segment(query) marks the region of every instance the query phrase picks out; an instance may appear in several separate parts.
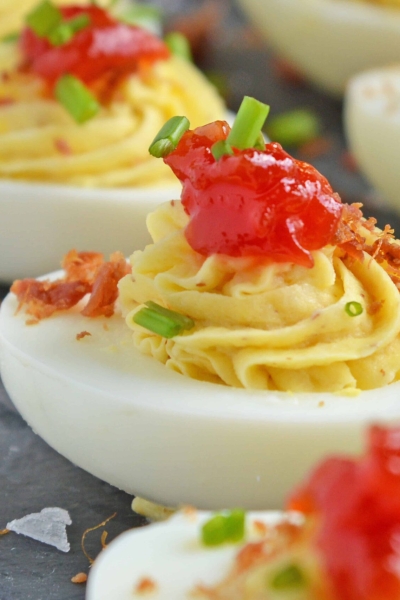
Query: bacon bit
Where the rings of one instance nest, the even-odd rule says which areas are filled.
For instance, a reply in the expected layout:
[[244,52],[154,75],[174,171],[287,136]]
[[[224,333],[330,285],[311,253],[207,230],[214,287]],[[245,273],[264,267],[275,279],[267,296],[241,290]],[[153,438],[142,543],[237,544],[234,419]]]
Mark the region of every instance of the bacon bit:
[[170,203],[173,208],[175,205],[175,200],[171,200]]
[[87,282],[93,284],[99,268],[104,264],[104,258],[103,254],[95,252],[78,252],[75,250],[70,250],[65,256],[62,261],[61,266],[66,271],[66,280],[82,280]]
[[263,521],[256,520],[252,522],[253,526],[256,534],[258,535],[265,536],[269,528],[270,527],[263,522]]
[[352,153],[348,151],[344,151],[341,156],[340,160],[342,165],[346,169],[350,172],[358,172],[359,168],[355,158],[353,154]]
[[264,542],[257,542],[255,543],[250,543],[243,547],[238,554],[236,558],[236,565],[239,571],[244,571],[265,557],[265,547]]
[[117,252],[110,256],[110,262],[104,262],[103,254],[92,252],[78,252],[72,250],[63,258],[62,265],[66,275],[57,281],[38,281],[34,279],[16,280],[11,287],[11,291],[16,294],[19,302],[17,312],[26,304],[26,313],[40,320],[49,317],[56,311],[67,310],[74,306],[87,294],[92,293],[86,306],[82,312],[84,316],[93,317],[103,315],[109,317],[114,313],[114,304],[118,294],[117,284],[120,278],[129,273],[131,269],[122,254]]
[[82,339],[87,336],[92,336],[92,334],[86,330],[81,332],[76,335],[76,340],[78,341]]
[[89,317],[105,316],[110,317],[114,312],[114,305],[118,295],[118,283],[121,278],[131,272],[131,268],[126,261],[122,253],[117,252],[110,256],[110,261],[102,265],[99,270],[96,277],[91,295],[87,305],[82,311],[82,315]]
[[91,291],[91,287],[87,282],[58,280],[53,282],[47,281],[38,281],[34,279],[27,279],[23,280],[16,280],[11,287],[11,292],[15,293],[19,302],[17,313],[23,305],[27,303],[26,313],[32,315],[38,320],[49,317],[56,311],[68,310],[80,301],[85,295]]
[[134,590],[136,594],[145,594],[154,593],[158,588],[157,584],[155,581],[148,577],[143,577],[136,585]]
[[367,313],[372,316],[373,315],[374,315],[382,308],[384,301],[385,300],[381,300],[379,301],[375,301],[370,304],[367,310]]
[[182,507],[181,511],[185,518],[192,522],[196,520],[198,512],[196,508],[192,506],[188,505],[186,505]]
[[[81,547],[83,552],[85,556],[92,565],[94,561],[95,560],[90,557],[85,548],[85,541],[87,534],[100,528],[105,526],[110,520],[116,517],[117,513],[116,511],[115,513],[97,525],[91,528],[86,529],[83,534],[81,540]],[[101,539],[103,540],[103,535]]]
[[72,153],[72,149],[66,140],[61,138],[58,138],[54,140],[54,145],[55,147],[61,154],[66,155],[71,155]]
[[37,319],[29,319],[25,322],[27,326],[30,326],[35,325],[39,323],[39,320]]
[[318,137],[303,144],[299,149],[300,154],[304,158],[310,159],[317,158],[327,153],[331,150],[333,143],[332,139],[328,137]]
[[15,104],[16,100],[14,98],[10,97],[4,97],[0,98],[0,106],[7,106]]
[[71,582],[77,584],[87,583],[86,582],[88,578],[88,577],[86,573],[80,572],[73,577],[71,578]]
[[324,407],[325,405],[325,401],[319,401],[318,406],[319,407]]

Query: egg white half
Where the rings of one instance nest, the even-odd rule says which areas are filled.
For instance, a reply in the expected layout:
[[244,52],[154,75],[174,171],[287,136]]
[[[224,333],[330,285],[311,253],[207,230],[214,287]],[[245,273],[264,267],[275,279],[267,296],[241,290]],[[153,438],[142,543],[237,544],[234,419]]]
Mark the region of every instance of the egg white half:
[[[240,506],[247,509],[260,509],[280,507],[289,490],[323,457],[336,452],[357,453],[363,447],[364,429],[369,422],[400,422],[400,382],[350,398],[331,394],[291,394],[283,392],[249,391],[188,379],[134,349],[129,330],[121,317],[89,319],[80,315],[79,308],[54,316],[35,325],[26,325],[27,317],[22,310],[16,315],[17,299],[10,294],[2,304],[0,314],[0,363],[3,382],[18,410],[35,431],[64,456],[96,476],[128,492],[168,506],[187,504],[206,509]],[[92,334],[78,341],[75,335],[85,330]]]
[[[189,600],[191,591],[199,584],[214,585],[224,578],[231,568],[235,556],[243,544],[229,544],[212,548],[201,545],[201,525],[211,517],[210,513],[199,512],[186,514],[180,513],[163,523],[129,531],[116,538],[96,559],[89,576],[86,600],[131,600],[144,596],[134,591],[142,578],[150,578],[158,588],[149,596],[155,600]],[[274,512],[255,512],[246,514],[247,541],[258,538],[252,534],[251,524],[255,520],[271,525],[282,519],[284,513]],[[299,516],[292,512],[292,519],[298,520]]]
[[353,78],[350,82],[346,92],[344,117],[347,136],[350,148],[359,166],[370,181],[396,211],[400,213],[400,174],[399,167],[400,145],[400,65],[365,72]]
[[328,92],[339,96],[343,94],[347,80],[352,76],[365,69],[388,64],[398,60],[400,53],[400,9],[372,5],[366,2],[354,2],[347,0],[237,0],[242,8],[273,48],[300,70],[303,74],[318,86]]

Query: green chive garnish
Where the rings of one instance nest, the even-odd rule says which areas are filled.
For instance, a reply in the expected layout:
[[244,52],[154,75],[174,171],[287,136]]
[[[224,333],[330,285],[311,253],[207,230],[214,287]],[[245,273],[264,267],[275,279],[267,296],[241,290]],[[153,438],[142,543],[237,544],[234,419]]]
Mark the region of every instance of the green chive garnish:
[[168,120],[161,129],[152,142],[149,148],[150,154],[158,158],[168,156],[177,146],[184,133],[190,128],[190,122],[186,117],[176,116]]
[[242,150],[254,147],[259,140],[259,136],[270,109],[268,105],[262,103],[251,97],[245,96],[239,109],[233,125],[227,139],[228,143],[233,147]]
[[218,161],[222,156],[227,155],[233,155],[233,150],[227,140],[221,140],[215,143],[214,143],[212,147],[211,148],[211,152],[215,160]]
[[101,108],[95,97],[85,85],[78,79],[71,75],[63,75],[57,82],[55,89],[55,95],[58,100],[71,115],[77,123],[81,124],[94,117]]
[[363,311],[363,307],[361,303],[354,301],[352,301],[345,304],[345,312],[346,312],[348,316],[352,317],[359,316]]
[[269,585],[272,589],[279,590],[283,590],[296,588],[304,586],[306,582],[304,575],[301,569],[295,564],[291,564],[286,566],[282,569],[277,572],[270,581]]
[[193,60],[192,55],[191,48],[188,39],[182,34],[178,32],[170,32],[165,36],[164,40],[167,46],[172,54],[180,57],[190,62]]
[[207,546],[217,546],[226,543],[235,543],[243,540],[245,533],[245,512],[240,509],[235,509],[227,514],[217,514],[210,519],[202,526],[201,535],[202,543]]
[[136,313],[133,318],[134,322],[151,331],[159,335],[168,339],[180,334],[187,329],[192,329],[195,324],[193,320],[186,316],[171,310],[165,308],[151,301],[147,301],[145,307]]
[[34,31],[37,36],[42,37],[47,37],[55,27],[62,22],[62,12],[48,0],[45,0],[40,4],[27,16],[26,21],[27,25]]
[[59,24],[48,34],[48,38],[51,43],[55,46],[59,46],[64,44],[71,40],[76,33],[85,28],[90,24],[90,20],[89,16],[85,14],[82,14],[68,21],[63,22]]
[[20,34],[18,33],[11,33],[1,39],[1,43],[10,43],[18,41]]
[[280,114],[269,120],[266,131],[271,140],[279,142],[283,146],[300,146],[316,138],[320,134],[321,126],[319,118],[312,110],[302,108]]

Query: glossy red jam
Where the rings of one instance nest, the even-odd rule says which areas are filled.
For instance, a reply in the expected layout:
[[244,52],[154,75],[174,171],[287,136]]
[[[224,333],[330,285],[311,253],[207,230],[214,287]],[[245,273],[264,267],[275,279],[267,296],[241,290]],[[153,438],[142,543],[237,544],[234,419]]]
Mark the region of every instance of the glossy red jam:
[[190,220],[185,232],[186,238],[193,249],[206,256],[216,253],[238,256],[265,255],[278,262],[292,262],[308,267],[313,265],[312,252],[330,243],[337,228],[342,209],[339,197],[335,194],[326,179],[312,166],[294,159],[276,143],[267,144],[265,151],[253,149],[238,151],[232,156],[225,156],[217,161],[212,156],[211,147],[218,140],[226,139],[230,127],[224,122],[217,122],[192,131],[186,132],[175,150],[164,159],[183,184],[182,201]]
[[368,454],[358,461],[349,459],[334,458],[327,460],[316,469],[308,481],[294,494],[289,503],[289,507],[310,514],[317,515],[320,528],[318,543],[338,600],[398,600],[400,596],[400,428],[388,429],[373,426],[369,435],[370,445]]
[[140,61],[150,62],[169,57],[169,52],[165,44],[158,38],[144,29],[118,22],[102,9],[93,5],[86,8],[71,6],[60,9],[66,21],[82,14],[88,15],[90,22],[88,26],[76,33],[71,40],[60,46],[54,46],[46,39],[38,37],[30,28],[26,28],[21,35],[21,48],[25,61],[25,68],[52,84],[61,76],[66,73],[73,75],[88,84],[110,73],[115,77],[119,75],[135,71]]

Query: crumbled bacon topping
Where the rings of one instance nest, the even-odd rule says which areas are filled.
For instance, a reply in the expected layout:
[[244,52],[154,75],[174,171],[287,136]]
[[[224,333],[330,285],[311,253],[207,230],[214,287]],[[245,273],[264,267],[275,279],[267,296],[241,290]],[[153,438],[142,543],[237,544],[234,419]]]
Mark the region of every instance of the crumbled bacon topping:
[[154,593],[157,589],[157,583],[152,579],[148,577],[143,577],[138,583],[135,587],[135,593],[138,594],[145,594]]
[[77,252],[73,249],[63,259],[62,266],[65,272],[64,277],[54,281],[45,280],[41,281],[33,279],[16,280],[11,287],[11,291],[16,294],[19,303],[18,310],[25,305],[26,313],[37,319],[49,318],[56,311],[68,310],[77,304],[86,294],[91,294],[87,305],[82,312],[85,316],[93,317],[103,315],[109,317],[114,313],[114,304],[118,294],[117,284],[120,278],[130,272],[130,268],[121,253],[117,252],[112,255],[109,262],[105,262],[102,254],[93,252]]
[[[350,205],[344,204],[341,218],[339,225],[332,243],[338,247],[344,254],[356,260],[362,261],[364,257],[364,252],[368,254],[384,267],[386,271],[397,286],[400,287],[400,243],[394,237],[394,230],[387,224],[383,230],[376,228],[376,219],[371,217],[365,220],[361,211],[362,203],[355,203]],[[375,239],[372,243],[368,243],[366,235],[369,232]]]

